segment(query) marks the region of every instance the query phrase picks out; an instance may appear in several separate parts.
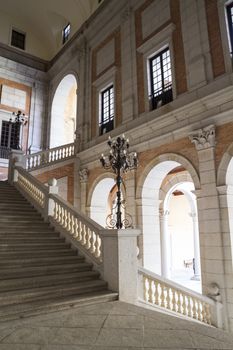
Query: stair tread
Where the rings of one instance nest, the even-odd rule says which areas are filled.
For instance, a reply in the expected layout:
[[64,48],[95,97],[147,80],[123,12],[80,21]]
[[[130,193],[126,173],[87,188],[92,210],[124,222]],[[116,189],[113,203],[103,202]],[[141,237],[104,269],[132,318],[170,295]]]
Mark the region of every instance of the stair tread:
[[67,273],[59,274],[54,273],[50,275],[36,276],[30,277],[32,276],[24,277],[25,278],[17,277],[9,279],[0,280],[0,288],[1,292],[5,291],[18,290],[29,288],[39,288],[49,286],[53,286],[70,283],[80,283],[80,281],[97,280],[99,277],[99,273],[91,270],[85,271],[79,271],[71,273]]
[[[84,262],[84,258],[83,260],[78,263],[79,264],[69,263],[61,265],[59,264],[59,260],[57,264],[51,265],[34,266],[24,267],[23,271],[19,268],[15,267],[15,268],[11,267],[2,269],[0,271],[0,277],[1,279],[3,275],[4,279],[11,278],[11,275],[17,275],[15,276],[23,275],[28,274],[26,273],[33,274],[33,273],[37,275],[34,276],[41,276],[42,273],[46,275],[48,275],[53,274],[55,270],[57,275],[58,274],[63,273],[63,269],[65,271],[70,271],[73,269],[80,270],[85,269],[89,269],[93,268],[91,263]],[[8,276],[6,278],[4,275]]]
[[45,296],[48,294],[55,293],[61,294],[71,290],[78,291],[76,292],[84,290],[88,288],[99,287],[106,287],[107,283],[104,281],[97,279],[96,280],[90,281],[82,281],[81,283],[75,282],[77,283],[67,283],[67,281],[64,282],[64,284],[59,284],[55,286],[39,286],[35,288],[26,288],[18,290],[0,292],[0,303],[4,304],[11,303],[9,302],[13,300],[11,299],[20,298],[25,299],[29,297],[38,297],[42,295]]
[[70,296],[49,299],[41,301],[36,301],[19,304],[14,305],[10,306],[3,306],[0,310],[0,322],[10,319],[22,318],[27,316],[31,316],[45,312],[63,310],[67,308],[88,305],[95,303],[101,303],[109,301],[117,300],[119,294],[109,291],[97,291],[95,292],[91,292],[84,295]]

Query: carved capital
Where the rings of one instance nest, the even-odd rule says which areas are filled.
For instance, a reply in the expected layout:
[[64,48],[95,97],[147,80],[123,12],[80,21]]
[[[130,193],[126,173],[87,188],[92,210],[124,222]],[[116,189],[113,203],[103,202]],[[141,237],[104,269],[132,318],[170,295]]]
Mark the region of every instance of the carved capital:
[[189,137],[192,143],[194,143],[197,150],[201,150],[206,149],[211,147],[215,147],[216,144],[215,139],[215,128],[214,124],[209,126],[202,129],[197,130],[191,133],[190,133]]
[[89,173],[87,168],[85,168],[79,171],[80,181],[82,183],[86,183],[88,180],[88,173]]

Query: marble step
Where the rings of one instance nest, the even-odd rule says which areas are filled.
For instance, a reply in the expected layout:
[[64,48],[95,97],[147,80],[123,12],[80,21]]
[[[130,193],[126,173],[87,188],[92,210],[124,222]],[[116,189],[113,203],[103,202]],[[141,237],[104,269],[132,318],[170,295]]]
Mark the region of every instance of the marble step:
[[95,280],[91,281],[84,281],[68,284],[70,283],[59,284],[55,286],[34,288],[0,292],[0,306],[7,305],[11,305],[13,304],[39,300],[45,300],[51,298],[62,297],[83,294],[107,289],[107,282],[100,280]]
[[77,255],[77,251],[68,248],[66,249],[50,249],[42,250],[30,251],[26,250],[16,251],[4,251],[0,253],[0,265],[6,261],[8,260],[12,260],[12,262],[16,260],[19,260],[27,258],[33,259],[34,258],[38,258],[36,259],[43,258],[47,258],[67,256],[67,255],[70,256]]
[[53,264],[36,266],[24,266],[23,269],[18,266],[14,267],[7,267],[1,268],[0,273],[0,280],[6,279],[4,280],[15,278],[23,278],[28,277],[45,276],[55,274],[71,273],[92,270],[92,263],[87,263],[83,257],[79,258],[79,260],[72,260],[62,264],[60,260]]
[[4,243],[0,243],[0,253],[4,252],[4,253],[8,252],[12,254],[14,252],[17,254],[19,251],[21,254],[21,251],[25,252],[27,251],[32,252],[33,256],[35,254],[34,250],[36,250],[36,252],[45,250],[48,251],[53,251],[58,250],[59,253],[60,249],[65,250],[66,250],[70,248],[70,244],[68,243],[62,242],[62,240],[60,243],[58,238],[55,242],[35,243],[18,242],[18,243],[8,241]]
[[100,303],[104,303],[117,300],[118,298],[118,294],[113,292],[107,291],[98,291],[96,292],[90,292],[83,295],[70,296],[57,298],[51,298],[46,300],[40,301],[36,301],[8,306],[4,306],[0,308],[0,322],[5,322],[10,320],[21,319],[25,317],[33,316],[50,312],[54,312],[82,306],[90,305]]
[[60,237],[56,235],[52,236],[52,234],[48,233],[44,235],[37,235],[27,234],[29,235],[23,234],[19,235],[13,234],[15,235],[4,234],[0,234],[0,246],[3,244],[9,244],[7,245],[11,246],[14,244],[18,246],[20,244],[30,244],[34,243],[39,244],[46,244],[46,243],[50,244],[54,244],[57,242],[65,243],[65,239]]
[[97,279],[99,278],[99,273],[95,271],[81,271],[83,272],[78,272],[58,274],[55,273],[50,275],[38,276],[29,276],[25,278],[19,277],[11,279],[0,280],[0,292],[25,289],[32,288],[48,287],[53,286],[64,284],[73,284],[77,282],[79,283],[82,281]]
[[70,262],[77,263],[80,258],[75,251],[73,252],[72,250],[72,254],[60,255],[54,256],[50,256],[28,257],[23,257],[17,258],[17,257],[14,259],[10,257],[3,259],[0,260],[0,269],[2,269],[8,267],[23,267],[21,268],[28,266],[42,266],[50,264],[53,265],[61,262],[65,264]]

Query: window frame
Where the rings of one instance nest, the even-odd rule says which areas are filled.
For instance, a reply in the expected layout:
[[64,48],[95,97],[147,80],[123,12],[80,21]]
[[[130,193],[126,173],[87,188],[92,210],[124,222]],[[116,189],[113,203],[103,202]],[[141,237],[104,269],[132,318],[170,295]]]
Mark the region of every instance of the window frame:
[[[26,50],[26,32],[25,32],[14,27],[11,27],[10,42],[10,46],[11,46],[17,49],[24,51]],[[13,38],[13,32],[17,33],[18,34],[23,36],[24,38],[24,43],[23,41],[24,45],[23,48],[13,44],[12,42]]]
[[[102,135],[111,131],[114,129],[115,111],[115,94],[114,85],[115,84],[111,83],[99,92],[99,102],[100,106],[99,111],[99,135]],[[107,114],[108,114],[106,119],[104,116],[104,107],[105,109],[104,102],[104,96],[107,92],[108,94],[108,104],[107,106],[108,110]],[[111,102],[111,89],[113,95],[112,99],[112,103]],[[111,104],[112,105],[112,109],[111,106]]]
[[[153,110],[158,108],[173,101],[173,76],[171,51],[169,46],[166,46],[166,47],[157,52],[148,58],[148,63],[149,85],[149,89],[148,94],[150,105],[150,110]],[[159,65],[161,80],[161,88],[160,88],[156,90],[154,88],[155,82],[155,78],[153,72],[153,63],[158,57],[159,59]],[[164,75],[165,71],[164,68],[164,61],[163,54],[167,52],[169,52],[170,66],[169,72],[169,76],[171,81],[167,87],[165,84],[165,79]]]
[[[233,55],[233,2],[232,2],[227,5],[226,6],[226,12],[228,28],[229,37],[230,51],[231,55]],[[232,15],[231,13],[232,10]]]

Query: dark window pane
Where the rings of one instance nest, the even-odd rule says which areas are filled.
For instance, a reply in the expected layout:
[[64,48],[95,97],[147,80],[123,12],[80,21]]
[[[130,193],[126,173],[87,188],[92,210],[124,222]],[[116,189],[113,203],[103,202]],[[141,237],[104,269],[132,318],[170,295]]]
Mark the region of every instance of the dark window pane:
[[25,50],[25,34],[17,31],[16,30],[12,30],[11,41],[11,45],[21,49],[24,50]]

